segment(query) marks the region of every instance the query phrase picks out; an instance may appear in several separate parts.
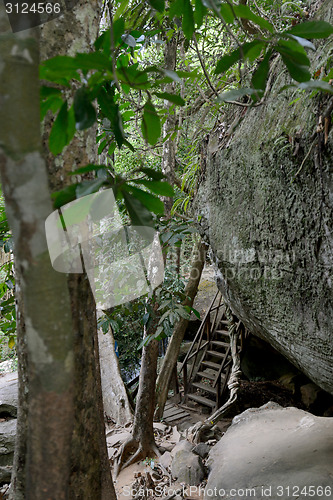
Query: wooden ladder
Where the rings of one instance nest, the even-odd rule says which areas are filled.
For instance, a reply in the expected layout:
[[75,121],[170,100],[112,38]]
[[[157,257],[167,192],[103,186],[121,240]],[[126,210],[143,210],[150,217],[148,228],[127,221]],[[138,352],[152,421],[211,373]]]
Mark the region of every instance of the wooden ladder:
[[[218,303],[214,307],[219,291],[215,296],[201,324],[197,334],[186,356],[182,366],[184,381],[184,393],[185,401],[191,400],[215,410],[221,406],[227,391],[227,385],[232,365],[232,361],[230,345],[230,339],[228,331],[228,322],[225,315],[225,307],[222,303],[222,297],[219,298]],[[236,328],[240,327],[241,323],[239,321]],[[192,361],[191,365],[188,361]]]

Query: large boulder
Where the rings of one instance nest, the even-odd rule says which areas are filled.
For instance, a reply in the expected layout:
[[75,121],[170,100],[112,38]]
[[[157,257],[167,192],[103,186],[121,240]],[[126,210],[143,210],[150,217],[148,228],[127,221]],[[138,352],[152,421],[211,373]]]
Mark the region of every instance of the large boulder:
[[302,410],[290,407],[285,409],[275,403],[269,403],[259,408],[247,410],[233,419],[232,424],[222,438],[210,452],[207,464],[211,468],[205,492],[206,498],[218,498],[223,499],[232,498],[255,497],[256,499],[303,498],[310,496],[315,499],[330,498],[333,493],[333,419],[314,416]]
[[[333,127],[327,128],[330,121],[330,96],[321,93],[314,96],[291,89],[280,92],[281,86],[292,83],[279,60],[273,60],[269,97],[260,107],[246,108],[223,105],[220,120],[210,135],[195,205],[201,232],[210,244],[217,271],[217,283],[226,301],[251,332],[267,341],[324,390],[333,394],[333,279],[333,185],[332,168],[333,146]],[[317,50],[311,53],[313,72],[330,67],[330,59],[333,48],[333,37],[317,42]],[[315,17],[333,23],[333,0],[325,0]]]
[[18,376],[17,372],[0,374],[0,417],[4,415],[10,415],[14,417],[17,415],[18,395]]

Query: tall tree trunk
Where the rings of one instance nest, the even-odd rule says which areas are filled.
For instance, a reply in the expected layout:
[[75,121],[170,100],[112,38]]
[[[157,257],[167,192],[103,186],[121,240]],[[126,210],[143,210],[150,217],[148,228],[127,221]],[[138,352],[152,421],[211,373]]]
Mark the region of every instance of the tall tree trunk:
[[120,425],[123,425],[133,420],[133,416],[125,386],[125,385],[122,379],[118,359],[115,350],[115,340],[110,326],[108,332],[105,334],[100,330],[98,334],[99,338],[101,374],[104,409],[105,414],[107,418],[110,418]]
[[[118,461],[116,473],[118,473],[122,467],[125,467],[141,459],[154,455],[158,455],[159,453],[155,443],[153,427],[153,422],[155,403],[155,388],[157,369],[158,347],[158,341],[152,338],[149,343],[143,347],[137,399],[132,437],[125,442],[122,448],[121,454]],[[159,318],[157,314],[149,328],[145,333],[145,338],[151,336],[156,330]],[[155,303],[154,310],[156,315],[158,304]],[[128,458],[131,452],[132,456]]]
[[[175,153],[176,143],[170,136],[175,128],[176,122],[175,114],[169,111],[163,125],[162,134],[163,138],[169,136],[163,144],[161,167],[162,171],[165,175],[168,182],[172,185],[174,185],[175,177]],[[164,68],[168,70],[175,71],[176,67],[177,49],[177,37],[173,36],[165,45],[164,64]],[[173,203],[173,199],[168,197],[163,198],[165,209],[165,217],[170,218],[171,210]],[[165,91],[173,94],[174,87],[174,83],[166,84]],[[167,99],[164,103],[165,107],[169,110],[172,105]]]
[[[181,317],[176,325],[167,349],[160,372],[157,379],[156,388],[156,406],[155,419],[162,419],[165,404],[167,399],[169,386],[171,381],[172,375],[176,366],[180,348],[189,321]],[[192,264],[189,280],[186,286],[185,291],[186,298],[182,304],[192,307],[194,299],[196,295],[205,261],[207,245],[201,241],[198,245],[196,254]]]
[[[73,326],[75,334],[74,347],[75,373],[75,418],[72,444],[70,498],[89,500],[103,500],[115,498],[115,493],[112,481],[107,452],[101,384],[96,314],[96,306],[86,274],[73,274],[68,276],[68,284],[71,300]],[[58,55],[73,55],[77,52],[86,52],[92,49],[93,44],[98,35],[100,10],[97,0],[86,1],[80,0],[71,11],[51,22],[44,25],[42,32],[41,55],[45,59]],[[94,127],[76,134],[69,146],[56,158],[48,151],[48,140],[53,118],[47,115],[44,125],[43,142],[49,176],[49,183],[52,191],[63,189],[72,182],[68,173],[89,163],[97,163],[96,131]],[[91,178],[94,174],[88,174],[84,178]],[[67,44],[62,43],[65,35]]]
[[[0,90],[2,105],[0,128],[1,143],[0,156],[0,169],[7,214],[14,238],[16,264],[20,276],[24,304],[25,336],[21,316],[19,320],[18,338],[20,361],[27,355],[26,372],[20,372],[20,400],[22,404],[18,414],[18,445],[14,462],[21,467],[16,476],[14,498],[28,500],[69,499],[70,458],[74,411],[73,400],[74,363],[73,336],[69,295],[66,285],[66,276],[59,274],[52,268],[48,254],[44,228],[45,220],[52,210],[44,161],[41,155],[39,109],[38,65],[39,60],[38,39],[38,30],[27,30],[16,35],[7,32],[0,35]],[[17,456],[20,451],[25,456]]]

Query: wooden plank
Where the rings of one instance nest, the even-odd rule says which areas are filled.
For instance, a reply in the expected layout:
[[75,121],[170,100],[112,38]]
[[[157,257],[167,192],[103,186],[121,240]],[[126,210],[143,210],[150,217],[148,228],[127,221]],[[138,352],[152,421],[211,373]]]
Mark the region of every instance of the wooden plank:
[[184,410],[177,408],[179,407],[175,407],[171,409],[166,411],[163,415],[163,418],[167,418],[176,414],[184,412],[182,411]]
[[196,394],[190,393],[186,396],[188,396],[188,398],[192,399],[198,402],[203,405],[208,406],[212,408],[215,408],[216,404],[216,402],[202,396]]
[[189,413],[185,413],[182,415],[178,415],[170,417],[166,420],[168,423],[171,422],[185,418],[189,416]]

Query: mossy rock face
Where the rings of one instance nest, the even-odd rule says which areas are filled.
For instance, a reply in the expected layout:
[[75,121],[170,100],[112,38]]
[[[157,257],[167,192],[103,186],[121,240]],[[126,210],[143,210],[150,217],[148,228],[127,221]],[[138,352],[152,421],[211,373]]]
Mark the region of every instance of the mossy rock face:
[[[272,62],[274,74],[269,100],[261,106],[253,109],[222,107],[224,125],[212,132],[207,148],[207,163],[195,203],[197,215],[201,215],[200,227],[212,248],[218,275],[218,286],[235,313],[253,333],[267,340],[324,390],[333,393],[333,296],[332,292],[333,268],[333,178],[332,174],[333,132],[331,128],[325,143],[324,131],[318,132],[318,124],[332,97],[324,94],[312,96],[292,90],[279,93],[281,87],[290,82],[281,64]],[[312,57],[312,70],[327,66],[333,57],[333,42],[331,37],[317,44],[317,50]],[[333,4],[328,0],[322,6],[317,17],[333,23]],[[230,123],[239,121],[237,127],[230,127]]]

